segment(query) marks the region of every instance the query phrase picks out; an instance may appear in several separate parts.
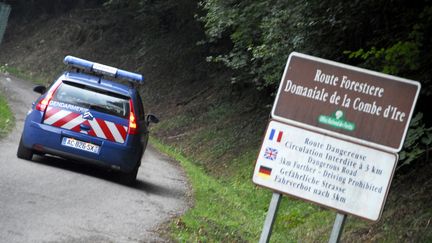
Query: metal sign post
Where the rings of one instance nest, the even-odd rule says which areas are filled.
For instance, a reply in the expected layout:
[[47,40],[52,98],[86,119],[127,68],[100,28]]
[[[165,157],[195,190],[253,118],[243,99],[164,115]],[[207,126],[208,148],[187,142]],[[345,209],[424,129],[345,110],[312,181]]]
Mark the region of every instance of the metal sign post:
[[346,215],[344,214],[337,213],[336,216],[336,217],[331,234],[329,239],[329,243],[338,243],[342,234],[344,224],[346,219]]
[[1,43],[3,38],[4,32],[5,32],[8,20],[11,9],[10,5],[4,4],[5,3],[0,3],[0,45]]
[[266,218],[264,224],[259,243],[268,243],[270,239],[273,225],[276,217],[278,208],[281,200],[281,194],[279,193],[274,192],[270,203]]
[[[264,223],[262,232],[260,238],[259,243],[269,243],[271,235],[273,226],[277,215],[277,211],[281,201],[282,195],[279,193],[274,192],[270,203],[266,218]],[[331,234],[328,243],[338,243],[341,237],[346,218],[346,215],[344,214],[337,213]]]

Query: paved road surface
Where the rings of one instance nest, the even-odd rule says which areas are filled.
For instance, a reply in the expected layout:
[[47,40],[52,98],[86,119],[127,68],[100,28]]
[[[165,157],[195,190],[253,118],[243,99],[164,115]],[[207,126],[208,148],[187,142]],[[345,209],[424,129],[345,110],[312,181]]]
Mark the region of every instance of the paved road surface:
[[33,84],[0,74],[0,90],[8,94],[10,104],[16,118],[16,127],[8,137],[0,141],[0,242],[162,242],[155,232],[156,227],[173,216],[184,212],[188,206],[186,199],[188,188],[185,175],[175,163],[150,147],[146,151],[138,176],[138,183],[133,187],[126,187],[116,182],[115,174],[84,164],[79,164],[58,158],[34,156],[33,161],[27,161],[16,158],[16,151],[23,124],[23,120],[31,104],[38,95],[32,91]]

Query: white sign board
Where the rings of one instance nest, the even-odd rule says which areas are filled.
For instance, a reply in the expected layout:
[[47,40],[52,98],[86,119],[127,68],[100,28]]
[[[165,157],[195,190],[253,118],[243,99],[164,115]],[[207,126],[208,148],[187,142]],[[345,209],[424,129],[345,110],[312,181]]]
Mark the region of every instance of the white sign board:
[[290,195],[369,220],[376,221],[380,218],[397,161],[397,155],[349,142],[272,120],[269,124],[256,164],[253,177],[253,183],[283,193]]

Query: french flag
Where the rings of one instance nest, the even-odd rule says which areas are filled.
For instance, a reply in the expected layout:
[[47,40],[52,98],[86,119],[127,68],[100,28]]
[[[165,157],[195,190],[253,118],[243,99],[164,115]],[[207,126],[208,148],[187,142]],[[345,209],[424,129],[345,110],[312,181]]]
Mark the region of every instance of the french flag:
[[276,131],[276,129],[272,129],[269,136],[269,140],[272,141],[281,142],[283,135],[283,131]]

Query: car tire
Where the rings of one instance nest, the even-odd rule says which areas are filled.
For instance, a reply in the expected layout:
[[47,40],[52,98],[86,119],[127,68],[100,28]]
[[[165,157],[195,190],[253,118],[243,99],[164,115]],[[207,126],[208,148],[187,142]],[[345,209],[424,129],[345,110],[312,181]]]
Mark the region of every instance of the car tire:
[[18,148],[17,153],[17,157],[23,159],[28,160],[32,160],[33,155],[33,151],[32,150],[27,148],[23,145],[22,138],[23,137],[21,137]]
[[130,172],[121,172],[119,176],[120,182],[121,183],[128,186],[131,186],[135,184],[139,168],[139,165],[138,165]]

